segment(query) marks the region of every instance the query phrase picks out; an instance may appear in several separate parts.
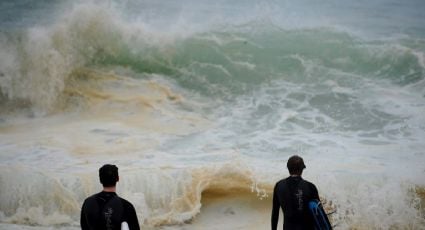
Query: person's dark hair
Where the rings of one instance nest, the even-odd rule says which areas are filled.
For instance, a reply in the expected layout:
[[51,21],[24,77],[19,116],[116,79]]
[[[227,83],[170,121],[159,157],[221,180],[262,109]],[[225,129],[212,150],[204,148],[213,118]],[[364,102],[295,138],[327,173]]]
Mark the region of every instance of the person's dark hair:
[[113,187],[115,186],[117,181],[118,181],[118,167],[114,165],[106,164],[99,169],[99,175],[100,181],[104,187]]
[[288,159],[287,166],[288,169],[290,174],[293,175],[301,175],[302,172],[306,167],[303,160],[300,156],[296,155],[295,155],[293,156],[292,156]]

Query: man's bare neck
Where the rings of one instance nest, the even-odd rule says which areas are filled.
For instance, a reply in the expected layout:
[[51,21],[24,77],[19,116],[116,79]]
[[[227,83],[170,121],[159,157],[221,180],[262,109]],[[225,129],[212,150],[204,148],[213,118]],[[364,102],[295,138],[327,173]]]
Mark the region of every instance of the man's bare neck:
[[116,187],[104,187],[103,190],[105,192],[116,192]]

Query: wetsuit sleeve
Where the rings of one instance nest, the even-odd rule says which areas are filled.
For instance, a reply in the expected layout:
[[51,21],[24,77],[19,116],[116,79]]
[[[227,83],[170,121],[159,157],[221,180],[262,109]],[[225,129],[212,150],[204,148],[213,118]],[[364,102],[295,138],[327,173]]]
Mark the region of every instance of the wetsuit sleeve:
[[274,189],[273,196],[273,202],[271,218],[271,229],[273,230],[277,230],[278,221],[279,217],[279,211],[280,205],[278,197],[277,188],[277,184],[276,184]]
[[89,228],[86,217],[85,212],[85,208],[86,202],[84,202],[82,207],[81,209],[80,224],[82,230],[89,230]]
[[134,206],[130,203],[128,201],[127,206],[127,211],[126,209],[127,218],[127,222],[130,230],[140,230],[138,219],[136,213]]
[[320,200],[317,188],[316,187],[313,183],[312,185],[313,199],[316,199],[320,201]]

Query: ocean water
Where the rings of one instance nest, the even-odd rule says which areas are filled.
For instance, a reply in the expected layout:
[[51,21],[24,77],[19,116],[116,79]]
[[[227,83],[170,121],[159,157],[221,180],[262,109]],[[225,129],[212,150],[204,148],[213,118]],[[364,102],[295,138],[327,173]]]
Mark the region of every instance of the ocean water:
[[0,5],[0,229],[79,229],[80,208],[86,197],[101,190],[97,170],[102,164],[111,163],[119,166],[118,194],[134,203],[142,229],[269,229],[273,185],[287,175],[286,160],[293,154],[302,155],[307,167],[302,177],[316,184],[336,229],[425,229],[425,4],[422,0],[324,1],[305,0],[293,1],[205,1],[183,0],[141,1],[1,0]]

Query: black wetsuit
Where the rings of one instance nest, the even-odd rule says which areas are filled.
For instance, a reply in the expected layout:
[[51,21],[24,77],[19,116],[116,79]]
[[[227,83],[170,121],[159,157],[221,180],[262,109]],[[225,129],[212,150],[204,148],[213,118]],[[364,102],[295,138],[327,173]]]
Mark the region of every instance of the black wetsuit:
[[137,217],[136,212],[132,204],[126,200],[118,197],[116,193],[112,192],[101,192],[86,199],[83,204],[81,212],[81,217],[80,222],[82,230],[117,230],[121,229],[121,222],[127,222],[130,230],[138,230],[140,229]]
[[282,208],[284,215],[284,221],[283,230],[310,230],[314,229],[314,221],[308,209],[308,202],[313,199],[319,199],[318,191],[315,185],[303,179],[299,176],[291,176],[280,181],[275,185],[273,197],[273,205],[271,222],[272,230],[277,230],[279,215],[279,208]]

